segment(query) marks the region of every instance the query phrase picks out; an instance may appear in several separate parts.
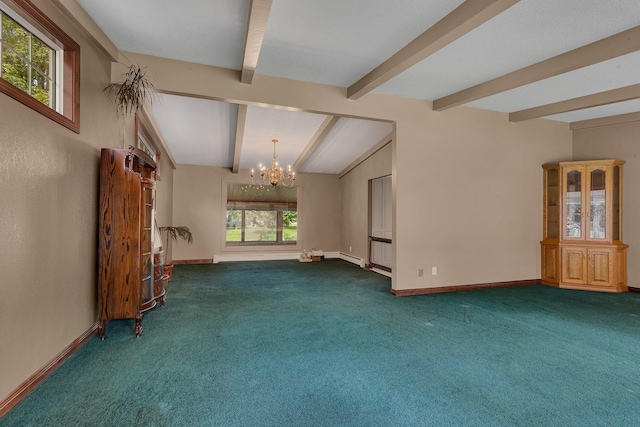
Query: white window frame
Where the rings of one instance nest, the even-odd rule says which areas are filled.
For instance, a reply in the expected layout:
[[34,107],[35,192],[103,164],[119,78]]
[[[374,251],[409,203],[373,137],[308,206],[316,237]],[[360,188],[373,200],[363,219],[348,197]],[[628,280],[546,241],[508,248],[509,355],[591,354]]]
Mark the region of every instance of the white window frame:
[[140,132],[137,133],[138,141],[138,148],[142,149],[144,151],[148,154],[155,160],[157,155],[157,153],[155,148],[147,139],[144,133]]
[[[283,216],[285,211],[292,210],[281,207],[272,208],[260,207],[253,207],[249,206],[243,207],[227,207],[226,213],[230,210],[242,211],[241,230],[241,241],[228,241],[226,238],[227,233],[226,222],[224,232],[225,238],[224,238],[226,246],[266,246],[270,245],[275,246],[297,245],[299,237],[297,233],[296,240],[284,240],[284,221]],[[270,241],[250,241],[246,240],[246,218],[245,220],[246,211],[261,211],[276,212],[276,240]],[[298,212],[296,207],[295,211]]]

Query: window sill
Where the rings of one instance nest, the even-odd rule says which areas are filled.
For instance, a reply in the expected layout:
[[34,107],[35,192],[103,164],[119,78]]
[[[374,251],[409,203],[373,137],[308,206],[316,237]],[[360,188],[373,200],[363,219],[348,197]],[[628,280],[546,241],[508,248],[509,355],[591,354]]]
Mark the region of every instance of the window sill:
[[11,84],[1,79],[0,80],[0,92],[4,93],[19,102],[48,118],[76,133],[80,133],[79,120],[73,120],[57,112]]
[[286,247],[295,246],[299,243],[296,241],[289,242],[225,242],[225,247],[263,247],[267,246],[272,247]]

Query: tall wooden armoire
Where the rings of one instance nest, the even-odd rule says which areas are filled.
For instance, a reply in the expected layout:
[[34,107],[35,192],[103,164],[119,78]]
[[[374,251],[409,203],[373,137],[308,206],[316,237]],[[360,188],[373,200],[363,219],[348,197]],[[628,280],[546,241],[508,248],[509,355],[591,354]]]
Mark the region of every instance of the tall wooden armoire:
[[114,319],[135,319],[134,328],[136,336],[140,336],[143,331],[141,323],[143,313],[155,307],[157,301],[164,305],[165,299],[165,291],[162,282],[162,261],[156,253],[160,242],[156,231],[154,203],[155,199],[155,163],[149,155],[138,149],[102,149],[100,163],[99,249],[98,308],[98,335],[104,340],[106,323]]
[[611,292],[627,292],[626,250],[628,246],[622,242],[622,167],[625,162],[618,160],[594,160],[589,161],[563,162],[543,165],[544,176],[543,215],[543,239],[541,243],[541,271],[542,283],[565,288]]

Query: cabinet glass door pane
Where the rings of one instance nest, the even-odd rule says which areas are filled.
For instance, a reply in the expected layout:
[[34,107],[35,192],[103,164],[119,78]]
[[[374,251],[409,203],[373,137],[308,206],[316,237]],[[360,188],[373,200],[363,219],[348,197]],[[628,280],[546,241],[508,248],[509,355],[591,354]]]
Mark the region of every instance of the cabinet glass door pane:
[[620,233],[620,200],[621,196],[620,191],[620,168],[615,165],[613,175],[613,192],[612,196],[613,200],[613,231],[612,229],[613,236],[613,240],[621,240]]
[[546,238],[558,238],[560,229],[559,226],[559,213],[558,198],[559,194],[558,187],[558,177],[559,173],[558,169],[549,169],[547,172],[547,189],[546,200],[547,204],[546,231]]
[[582,220],[581,205],[582,179],[581,172],[573,170],[567,174],[566,199],[566,210],[567,214],[566,223],[566,237],[581,237],[581,226]]
[[606,236],[606,223],[605,200],[605,171],[597,169],[590,172],[590,191],[589,196],[590,204],[589,237],[593,239],[604,239]]

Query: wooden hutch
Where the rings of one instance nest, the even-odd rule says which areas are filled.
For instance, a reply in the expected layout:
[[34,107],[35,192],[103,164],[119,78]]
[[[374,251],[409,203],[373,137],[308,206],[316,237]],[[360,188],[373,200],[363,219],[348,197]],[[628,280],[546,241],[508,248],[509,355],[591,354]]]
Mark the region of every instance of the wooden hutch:
[[563,162],[543,165],[544,176],[543,187],[543,239],[541,243],[541,275],[543,284],[566,288],[611,292],[627,292],[626,255],[627,244],[622,243],[621,229],[622,219],[622,167],[625,162],[618,160],[594,160],[587,161]]
[[163,285],[163,254],[160,237],[155,220],[155,175],[156,165],[152,158],[143,151],[133,149],[102,149],[100,163],[99,250],[98,309],[98,335],[104,340],[106,322],[115,319],[135,319],[134,329],[136,336],[140,336],[143,331],[141,323],[143,313],[155,307],[158,300],[163,306],[165,302],[165,291]]

